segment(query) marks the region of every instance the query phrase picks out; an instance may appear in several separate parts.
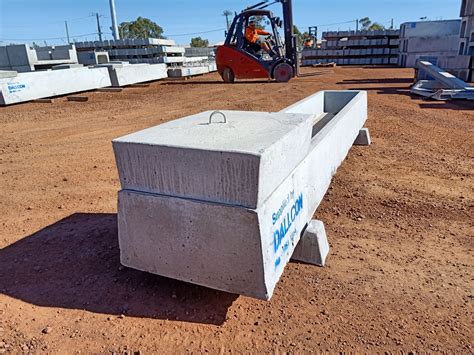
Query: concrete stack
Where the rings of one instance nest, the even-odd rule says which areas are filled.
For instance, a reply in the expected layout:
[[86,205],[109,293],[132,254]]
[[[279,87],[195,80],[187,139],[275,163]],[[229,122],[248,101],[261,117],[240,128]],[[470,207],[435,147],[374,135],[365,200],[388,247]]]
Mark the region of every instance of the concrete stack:
[[405,23],[401,25],[399,65],[402,67],[415,67],[417,60],[424,60],[436,63],[438,57],[445,56],[454,56],[458,55],[459,37],[461,20],[444,20],[442,21],[426,21]]
[[108,52],[111,61],[126,61],[132,63],[140,63],[155,64],[159,63],[170,64],[180,64],[184,63],[184,48],[177,46],[175,42],[171,40],[150,38],[148,39],[132,39],[112,40],[96,41],[76,42],[77,52],[105,51]]
[[19,72],[28,72],[36,70],[41,70],[50,69],[54,66],[64,64],[77,64],[78,60],[75,47],[74,45],[40,47],[31,47],[26,44],[21,44],[19,45],[11,45],[0,47],[0,70],[11,70]]
[[[367,97],[365,92],[343,91],[339,92],[320,92],[278,113],[227,111],[206,112],[173,121],[114,140],[113,145],[122,188],[119,194],[118,210],[119,240],[122,264],[137,269],[217,289],[263,299],[270,299],[281,275],[314,212],[329,186],[332,176],[347,154],[367,118]],[[323,263],[328,249],[319,242],[321,253],[317,261]],[[308,252],[300,256],[314,257]],[[314,228],[311,239],[316,240]]]
[[459,54],[462,55],[474,56],[474,0],[463,0],[461,6],[461,14],[460,12],[461,20],[460,42],[459,47]]
[[474,0],[463,0],[461,4],[460,20],[431,21],[404,23],[401,27],[400,60],[400,66],[405,67],[416,67],[418,61],[427,61],[434,65],[439,67],[456,76],[464,81],[473,81],[474,59]]
[[323,32],[322,37],[321,48],[315,49],[304,49],[302,55],[302,65],[309,65],[334,62],[338,65],[394,65],[398,64],[399,30],[381,30],[379,31],[345,31]]
[[[185,55],[185,47],[177,46],[174,40],[148,38],[150,39],[132,39],[112,40],[98,41],[76,42],[76,46],[79,53],[79,58],[83,57],[82,53],[87,53],[86,58],[93,53],[98,51],[107,52],[111,61],[127,62],[133,64],[164,64],[171,69],[170,76],[183,72],[188,72],[192,74],[186,76],[201,74],[204,71],[209,73],[209,66],[213,59],[206,56],[187,58]],[[189,67],[193,68],[187,71],[183,69]],[[195,70],[195,67],[201,67]]]

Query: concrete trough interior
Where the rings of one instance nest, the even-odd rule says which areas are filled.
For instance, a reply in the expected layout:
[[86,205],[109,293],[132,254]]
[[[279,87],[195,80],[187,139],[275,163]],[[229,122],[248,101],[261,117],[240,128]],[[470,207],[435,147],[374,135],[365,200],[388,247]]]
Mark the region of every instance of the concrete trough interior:
[[118,215],[121,262],[129,267],[225,291],[268,300],[315,210],[321,201],[337,168],[341,164],[358,135],[367,117],[367,96],[365,92],[349,91],[318,93],[278,113],[271,113],[224,111],[215,113],[207,112],[167,123],[114,140],[113,145],[122,188],[119,197]]

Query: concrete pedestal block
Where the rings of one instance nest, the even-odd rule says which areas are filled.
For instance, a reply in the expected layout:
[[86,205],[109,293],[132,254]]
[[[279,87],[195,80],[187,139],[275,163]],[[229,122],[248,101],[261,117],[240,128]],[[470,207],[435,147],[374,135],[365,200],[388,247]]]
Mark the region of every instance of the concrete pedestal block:
[[354,145],[358,145],[367,146],[371,144],[371,142],[370,133],[368,128],[362,128],[359,132],[359,133],[355,141],[354,140]]
[[326,258],[329,252],[329,246],[323,222],[318,220],[311,220],[296,247],[291,258],[293,260],[299,261],[324,267]]
[[303,231],[326,193],[333,175],[346,156],[367,118],[367,93],[354,91],[329,91],[318,93],[278,113],[240,112],[236,111],[207,112],[174,121],[114,140],[113,144],[122,188],[119,194],[118,215],[121,262],[129,267],[225,291],[263,299],[270,299],[277,283],[291,257]]

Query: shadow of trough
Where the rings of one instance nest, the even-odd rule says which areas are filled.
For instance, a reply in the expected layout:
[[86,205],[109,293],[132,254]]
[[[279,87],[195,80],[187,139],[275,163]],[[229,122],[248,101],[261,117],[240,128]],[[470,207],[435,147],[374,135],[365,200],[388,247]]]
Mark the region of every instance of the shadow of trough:
[[173,320],[220,325],[224,323],[228,309],[239,296],[123,267],[120,266],[116,214],[98,214],[76,213],[25,238],[5,248],[0,251],[0,293],[40,306],[57,307],[69,309],[80,309],[98,313]]

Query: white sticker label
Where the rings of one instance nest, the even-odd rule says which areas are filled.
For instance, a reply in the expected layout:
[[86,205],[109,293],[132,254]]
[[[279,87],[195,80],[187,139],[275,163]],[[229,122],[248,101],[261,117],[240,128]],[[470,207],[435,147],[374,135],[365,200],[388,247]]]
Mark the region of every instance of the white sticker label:
[[22,91],[27,88],[27,85],[23,83],[11,83],[7,84],[8,93],[13,93]]

